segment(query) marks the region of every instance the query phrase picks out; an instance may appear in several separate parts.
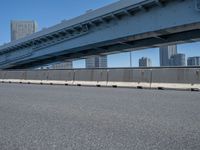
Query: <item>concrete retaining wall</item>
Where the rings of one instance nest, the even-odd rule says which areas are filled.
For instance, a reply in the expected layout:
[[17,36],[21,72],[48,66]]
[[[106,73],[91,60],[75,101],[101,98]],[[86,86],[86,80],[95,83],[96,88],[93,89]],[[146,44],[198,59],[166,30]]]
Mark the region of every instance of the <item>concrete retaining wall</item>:
[[0,81],[3,82],[38,83],[43,84],[58,84],[71,85],[75,85],[100,86],[123,87],[147,88],[166,89],[200,89],[200,68],[167,68],[145,69],[119,69],[85,69],[59,70],[33,70],[11,71],[0,71]]

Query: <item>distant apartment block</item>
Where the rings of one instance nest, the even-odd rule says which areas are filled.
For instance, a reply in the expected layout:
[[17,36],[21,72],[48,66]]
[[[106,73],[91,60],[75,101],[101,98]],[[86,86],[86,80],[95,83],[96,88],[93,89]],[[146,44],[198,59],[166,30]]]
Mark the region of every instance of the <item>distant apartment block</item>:
[[25,37],[34,33],[37,31],[37,23],[34,21],[11,21],[11,41],[17,40],[21,38]]
[[150,58],[142,57],[143,58],[139,59],[139,67],[151,67],[152,65],[151,59]]
[[178,54],[177,53],[177,45],[173,45],[169,46],[166,46],[160,47],[160,51],[159,49],[160,53],[160,66],[170,66],[171,65],[170,60],[171,56]]
[[171,55],[170,62],[170,66],[185,66],[186,64],[186,58],[185,54],[176,54],[172,56]]
[[53,69],[72,69],[73,68],[73,64],[72,61],[65,61],[65,62],[54,64],[50,67]]
[[200,55],[199,57],[195,56],[197,57],[189,57],[187,60],[187,65],[190,66],[200,66]]
[[107,56],[91,56],[93,57],[88,57],[86,60],[86,68],[107,68]]

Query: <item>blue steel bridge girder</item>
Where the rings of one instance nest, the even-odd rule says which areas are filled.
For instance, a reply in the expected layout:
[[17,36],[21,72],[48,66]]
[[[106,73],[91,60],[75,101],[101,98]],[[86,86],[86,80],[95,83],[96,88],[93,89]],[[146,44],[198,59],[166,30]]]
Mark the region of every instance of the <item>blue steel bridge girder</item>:
[[[121,51],[126,51],[125,49],[133,48],[136,50],[143,48],[154,47],[173,43],[178,43],[196,41],[200,39],[200,35],[198,33],[200,30],[200,12],[197,8],[197,0],[134,0],[136,1],[128,0],[124,0],[91,12],[85,14],[81,16],[49,28],[17,41],[12,42],[2,46],[0,46],[0,68],[4,69],[11,68],[24,68],[61,60],[62,59],[75,59],[84,57],[90,55],[104,54],[113,53]],[[5,60],[4,55],[8,56]]]
[[[101,21],[101,22],[104,22],[104,18],[102,18],[101,17],[98,19],[96,21]],[[130,15],[130,13],[125,9],[122,12],[125,12],[126,14]],[[74,29],[68,29],[69,32],[74,31]],[[161,3],[160,0],[157,0],[156,3],[158,3],[158,2]],[[141,5],[139,6],[143,8],[146,8]],[[115,14],[112,14],[112,16],[115,16],[116,19],[117,17],[115,16]],[[120,13],[120,11],[116,13],[116,14],[119,14]],[[37,39],[36,42],[37,42]],[[95,21],[95,20],[94,20]]]

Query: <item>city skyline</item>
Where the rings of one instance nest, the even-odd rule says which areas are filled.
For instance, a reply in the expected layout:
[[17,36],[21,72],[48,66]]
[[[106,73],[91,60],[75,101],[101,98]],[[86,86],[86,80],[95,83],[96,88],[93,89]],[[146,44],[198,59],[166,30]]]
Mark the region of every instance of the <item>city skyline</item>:
[[[95,1],[89,0],[85,0],[85,3],[81,3],[82,1],[80,0],[67,2],[67,1],[62,0],[58,3],[54,2],[50,2],[46,0],[42,1],[37,0],[33,1],[33,0],[28,1],[22,0],[20,2],[21,7],[16,7],[20,3],[14,1],[8,0],[3,3],[0,7],[2,13],[8,15],[1,16],[0,21],[3,22],[0,28],[0,45],[1,45],[10,41],[10,24],[9,26],[11,20],[34,20],[38,22],[40,31],[43,28],[49,27],[59,23],[63,20],[67,20],[74,17],[84,14],[88,10],[92,9],[96,9],[106,5],[118,1],[116,0],[99,0]],[[159,66],[159,52],[158,48],[152,48],[154,49],[140,50],[132,53],[132,60],[133,67],[137,67],[139,58],[144,57],[149,57],[152,61],[152,66]],[[108,67],[129,67],[130,65],[129,57],[129,53],[124,53],[120,54],[108,55]],[[178,52],[186,54],[186,57],[200,56],[200,42],[196,42],[198,43],[184,44],[178,45]],[[85,66],[84,60],[80,60],[73,63],[76,68]],[[10,7],[12,11],[8,12],[6,8]],[[40,6],[36,3],[40,1]],[[49,10],[44,9],[44,5]],[[82,5],[82,7],[79,7],[80,2]],[[36,5],[37,5],[37,11],[35,11]],[[28,13],[24,14],[25,10]]]

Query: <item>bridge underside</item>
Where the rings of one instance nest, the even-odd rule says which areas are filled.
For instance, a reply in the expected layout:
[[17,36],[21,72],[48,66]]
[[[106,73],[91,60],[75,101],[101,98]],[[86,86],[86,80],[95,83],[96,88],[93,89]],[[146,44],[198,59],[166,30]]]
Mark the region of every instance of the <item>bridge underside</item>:
[[14,64],[16,65],[7,69],[21,69],[30,68],[38,66],[41,66],[41,64],[49,64],[53,62],[58,62],[58,61],[82,59],[89,57],[87,56],[98,55],[106,55],[120,52],[135,51],[140,49],[149,48],[160,47],[158,46],[173,44],[198,41],[200,40],[200,34],[196,33],[200,33],[200,29],[195,29],[197,30],[186,31],[188,32],[182,32],[174,34],[164,35],[159,37],[153,37],[135,41],[131,41],[117,42],[116,43],[110,42],[113,44],[97,47],[94,48],[96,49],[90,48],[92,49],[85,49],[78,51],[74,50],[74,52],[70,53],[58,53],[55,55],[49,55],[39,58],[31,60],[28,60],[31,62],[27,63],[26,62],[26,61]]
[[[101,14],[107,7],[97,10],[74,19],[71,21],[80,21],[80,22],[74,26],[65,27],[70,21],[59,25],[63,28],[52,31],[48,30],[46,31],[42,31],[36,34],[41,35],[26,39],[0,47],[0,68],[5,69],[17,69],[34,67],[58,61],[80,59],[93,55],[102,55],[128,51],[155,47],[159,47],[165,45],[189,42],[194,42],[200,40],[200,13],[196,6],[196,0],[187,0],[183,1],[177,0],[152,0],[142,1],[139,3],[131,5],[132,0],[126,0],[129,5],[116,11],[112,11],[112,6],[114,8],[116,4],[120,5],[123,2],[119,2],[110,6],[110,12],[105,14]],[[95,18],[89,19],[91,15],[97,15]],[[86,18],[82,23],[80,18]]]

